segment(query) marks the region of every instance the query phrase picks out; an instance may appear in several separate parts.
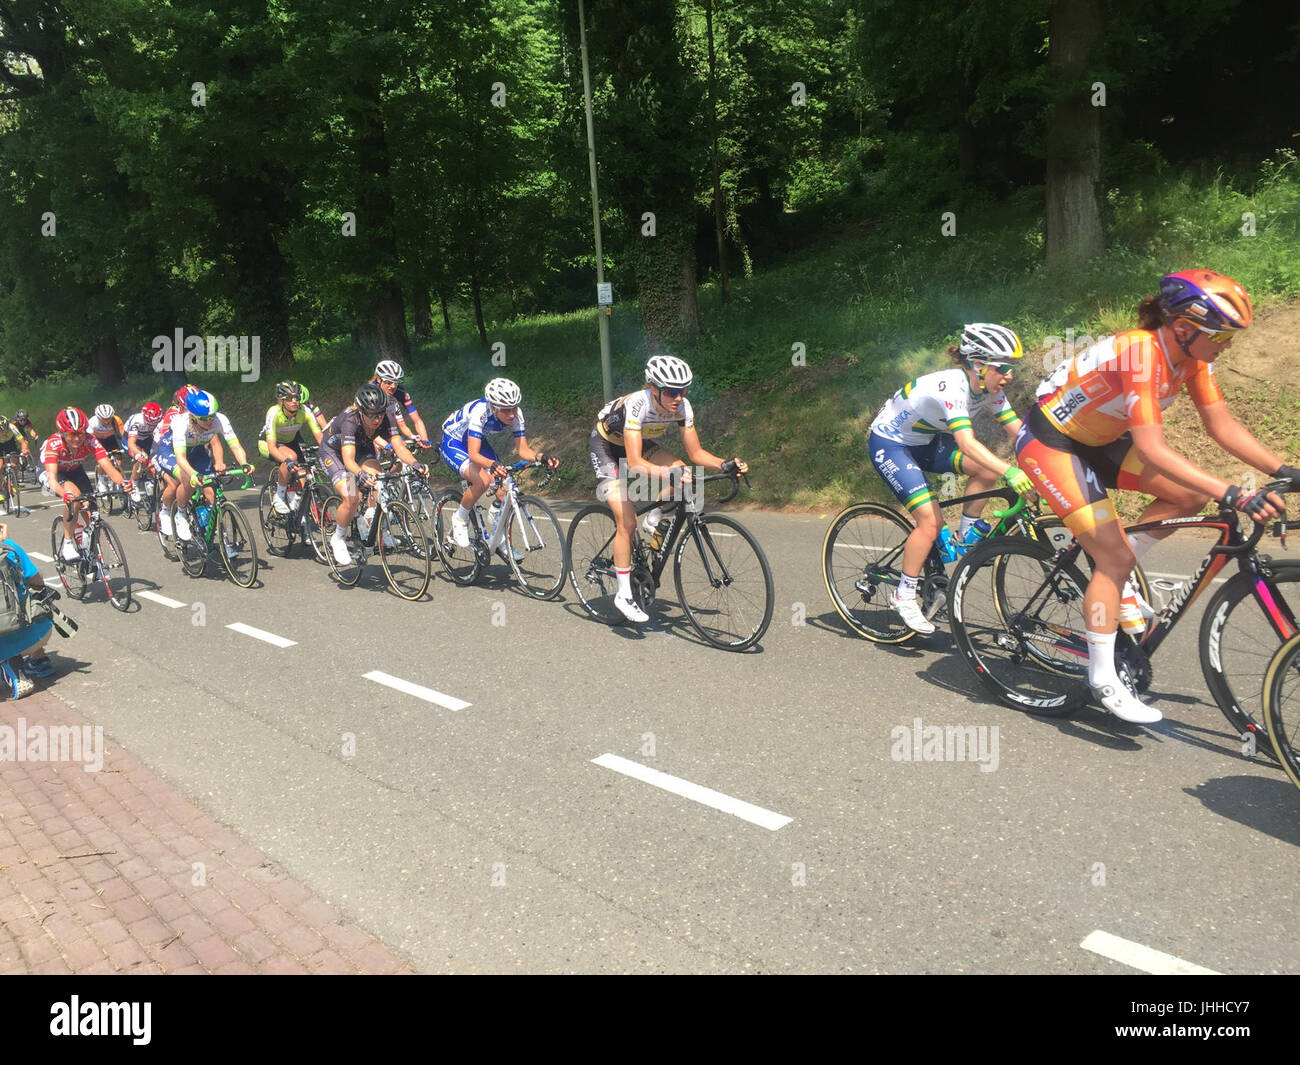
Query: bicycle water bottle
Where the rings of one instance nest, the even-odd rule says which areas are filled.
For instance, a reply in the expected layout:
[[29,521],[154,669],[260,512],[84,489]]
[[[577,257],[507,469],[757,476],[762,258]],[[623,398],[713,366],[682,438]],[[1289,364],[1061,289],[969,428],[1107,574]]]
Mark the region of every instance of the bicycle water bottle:
[[988,535],[992,531],[992,526],[982,519],[977,519],[961,540],[960,543],[963,548],[963,553]]
[[649,542],[650,550],[653,552],[659,550],[663,542],[669,522],[665,517],[657,524]]
[[211,506],[205,503],[196,507],[196,512],[201,528],[205,530],[209,527],[211,512]]
[[955,539],[950,528],[945,523],[940,529],[938,540],[938,547],[941,559],[946,564],[956,561],[963,552],[961,545]]
[[364,539],[369,533],[375,514],[375,507],[371,506],[365,512],[358,521],[358,529],[360,536]]

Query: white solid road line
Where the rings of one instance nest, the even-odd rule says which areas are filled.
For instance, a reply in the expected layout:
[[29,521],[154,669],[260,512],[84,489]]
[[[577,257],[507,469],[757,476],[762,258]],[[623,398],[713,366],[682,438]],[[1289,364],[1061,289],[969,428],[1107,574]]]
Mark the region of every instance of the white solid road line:
[[260,629],[239,622],[229,624],[225,627],[279,647],[284,648],[296,645],[296,641],[290,640]]
[[56,560],[53,557],[36,551],[29,551],[27,553],[30,557],[43,562],[53,562]]
[[737,817],[773,831],[777,830],[790,823],[793,819],[704,787],[615,755],[608,753],[591,760],[596,764]]
[[472,704],[429,688],[409,682],[380,671],[371,671],[362,677],[387,686],[399,691],[436,704],[453,711],[458,711],[468,707]]
[[171,608],[177,608],[184,607],[186,604],[150,591],[146,590],[134,593],[137,598],[141,598],[149,600]]
[[1147,973],[1161,975],[1221,975],[1215,971],[1100,930],[1094,930],[1079,944],[1085,949]]

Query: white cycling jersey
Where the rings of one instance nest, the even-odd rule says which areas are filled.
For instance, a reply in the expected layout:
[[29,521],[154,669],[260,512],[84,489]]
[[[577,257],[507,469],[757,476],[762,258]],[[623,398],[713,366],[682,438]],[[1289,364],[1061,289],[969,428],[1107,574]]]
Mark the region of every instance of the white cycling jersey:
[[966,371],[959,367],[925,375],[908,382],[883,405],[872,423],[871,432],[905,445],[916,445],[931,442],[938,433],[952,434],[971,427],[973,417],[983,410],[990,409],[1000,425],[1018,418],[1003,391],[972,393]]
[[645,439],[653,439],[664,435],[670,426],[675,424],[684,429],[693,427],[693,412],[688,399],[684,395],[677,413],[663,413],[656,409],[649,388],[614,399],[601,410],[597,417],[597,431],[607,440],[614,444],[621,446],[623,442],[623,432],[629,429],[640,432]]

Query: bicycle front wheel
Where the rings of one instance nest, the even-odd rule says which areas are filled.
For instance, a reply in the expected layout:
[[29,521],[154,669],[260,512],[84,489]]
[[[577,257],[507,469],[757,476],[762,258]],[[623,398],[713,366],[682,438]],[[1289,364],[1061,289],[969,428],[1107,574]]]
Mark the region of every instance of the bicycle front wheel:
[[338,508],[342,501],[340,496],[333,494],[326,498],[322,507],[324,518],[320,531],[321,545],[333,578],[341,587],[352,587],[358,583],[363,567],[360,542],[356,534],[355,520],[344,533],[344,538],[349,557],[347,562],[343,562],[336,558],[330,541],[337,524],[335,517]]
[[823,543],[822,570],[826,587],[837,612],[855,633],[876,643],[897,644],[905,642],[915,635],[888,603],[901,580],[903,547],[914,526],[889,507],[874,503],[851,505],[832,520]]
[[430,576],[432,549],[415,514],[404,504],[398,501],[391,501],[376,519],[382,521],[377,539],[380,560],[390,585],[399,596],[410,601],[419,600],[427,590]]
[[99,578],[103,583],[109,602],[118,610],[125,611],[129,608],[132,596],[129,570],[123,548],[115,531],[106,523],[100,525],[93,538],[90,552]]
[[1242,573],[1235,574],[1217,591],[1204,611],[1199,636],[1200,658],[1207,688],[1237,736],[1254,733],[1257,751],[1273,755],[1263,712],[1264,678],[1274,651],[1300,629],[1292,602],[1300,604],[1300,559],[1270,560],[1268,588],[1260,590],[1271,600],[1272,608],[1255,599],[1255,577]]
[[231,580],[241,588],[250,588],[256,580],[259,567],[259,560],[251,527],[241,511],[230,500],[224,500],[216,516],[218,525],[214,539],[214,545]]
[[677,550],[674,565],[674,577],[679,600],[687,617],[701,637],[718,648],[739,651],[751,647],[761,639],[770,623],[774,607],[774,585],[768,561],[755,538],[740,523],[724,515],[708,513],[689,525]]
[[[566,573],[566,551],[565,538],[558,519],[548,505],[534,496],[519,495],[517,510],[512,517],[506,536],[506,551],[518,582],[529,595],[542,600],[554,599],[563,586]],[[524,556],[520,561],[513,556],[516,551]]]
[[259,492],[258,505],[259,523],[269,555],[286,558],[293,544],[294,536],[288,527],[293,515],[282,515],[275,510],[273,504],[276,494],[275,478],[273,474]]
[[55,566],[65,590],[71,598],[81,600],[85,598],[88,584],[88,576],[84,573],[80,559],[74,562],[66,561],[62,556],[63,528],[63,517],[55,517],[51,531],[52,554],[55,560]]
[[1300,788],[1300,713],[1300,632],[1279,647],[1270,660],[1263,687],[1263,714],[1271,747],[1293,784]]
[[617,578],[613,554],[616,525],[612,512],[605,505],[593,504],[581,509],[570,524],[566,545],[570,581],[583,608],[594,620],[613,626],[625,619],[614,603],[617,589]]
[[1083,601],[1087,581],[1075,565],[1063,562],[1049,544],[1024,538],[1001,537],[981,543],[959,561],[950,586],[950,614],[954,639],[959,653],[986,690],[1004,705],[1043,716],[1066,716],[1081,707],[1090,698],[1086,682],[1088,656]]

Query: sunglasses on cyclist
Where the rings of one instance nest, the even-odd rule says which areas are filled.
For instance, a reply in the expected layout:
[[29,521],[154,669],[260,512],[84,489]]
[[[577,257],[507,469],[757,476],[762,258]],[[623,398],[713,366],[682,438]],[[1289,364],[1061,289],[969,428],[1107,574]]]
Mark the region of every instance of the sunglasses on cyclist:
[[673,398],[684,397],[687,392],[687,388],[683,387],[678,388],[668,387],[664,387],[660,390],[663,395]]
[[1208,339],[1212,343],[1221,345],[1232,339],[1234,335],[1232,331],[1213,331],[1197,326],[1198,330],[1202,332]]
[[513,406],[495,406],[493,409],[500,414],[514,415],[518,409],[517,405]]

